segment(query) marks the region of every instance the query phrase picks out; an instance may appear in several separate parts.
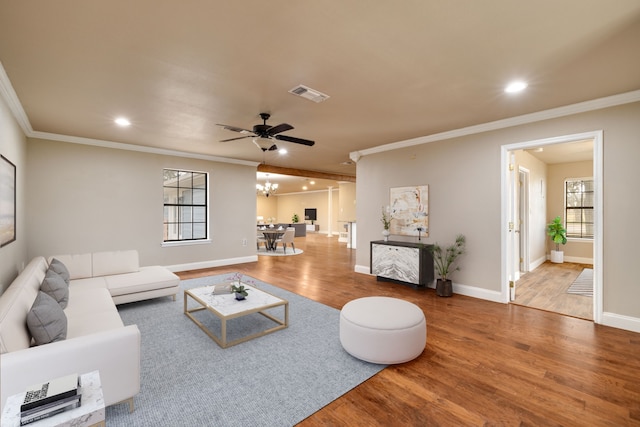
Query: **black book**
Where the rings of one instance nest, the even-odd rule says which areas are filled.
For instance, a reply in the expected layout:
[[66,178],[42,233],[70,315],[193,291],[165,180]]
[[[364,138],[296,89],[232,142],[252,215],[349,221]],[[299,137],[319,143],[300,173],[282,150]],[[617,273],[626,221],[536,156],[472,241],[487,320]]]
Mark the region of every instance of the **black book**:
[[56,402],[46,405],[47,409],[37,410],[29,415],[21,415],[20,422],[21,426],[29,424],[64,412],[68,410],[75,409],[81,405],[81,394],[63,402]]
[[54,402],[77,395],[78,394],[79,378],[78,374],[73,374],[67,376],[55,379],[45,383],[38,384],[28,387],[24,401],[20,408],[21,412],[23,412]]
[[21,412],[20,414],[22,418],[30,417],[36,414],[47,412],[69,404],[81,401],[81,394],[77,394],[79,395],[72,396],[58,400],[27,410]]

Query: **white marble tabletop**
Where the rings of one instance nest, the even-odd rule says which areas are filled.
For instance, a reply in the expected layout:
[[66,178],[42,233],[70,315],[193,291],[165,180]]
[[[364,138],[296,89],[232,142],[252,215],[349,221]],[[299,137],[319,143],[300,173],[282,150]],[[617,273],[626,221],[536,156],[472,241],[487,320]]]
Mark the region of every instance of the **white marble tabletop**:
[[198,288],[188,290],[191,294],[204,302],[208,306],[215,310],[223,316],[228,316],[251,310],[258,309],[285,301],[284,300],[245,283],[242,283],[247,290],[248,295],[245,299],[240,301],[236,300],[234,293],[218,294],[214,293],[214,285]]
[[[81,405],[77,408],[28,424],[28,426],[39,427],[87,427],[97,425],[104,425],[105,417],[105,407],[99,373],[97,370],[92,372],[81,375],[81,385],[80,390],[81,396]],[[4,427],[20,427],[20,406],[24,399],[26,391],[8,398],[2,414],[2,420],[1,425]]]

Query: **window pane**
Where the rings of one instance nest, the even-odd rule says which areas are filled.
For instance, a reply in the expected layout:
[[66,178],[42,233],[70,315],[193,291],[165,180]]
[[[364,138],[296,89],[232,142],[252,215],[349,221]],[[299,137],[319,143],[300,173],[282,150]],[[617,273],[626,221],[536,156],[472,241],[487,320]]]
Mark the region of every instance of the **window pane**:
[[177,203],[178,199],[178,189],[176,188],[168,187],[164,187],[164,203],[174,204]]
[[193,210],[193,221],[196,222],[206,222],[206,208],[202,207],[194,207]]
[[192,214],[192,209],[189,205],[189,207],[180,207],[180,219],[179,219],[181,223],[191,222],[193,221]]
[[180,225],[180,239],[182,240],[187,239],[191,239],[192,237],[192,224],[190,223],[183,223],[181,224]]
[[202,239],[206,238],[206,224],[202,223],[194,223],[193,226],[193,238],[196,239]]
[[193,202],[191,202],[195,205],[204,205],[206,202],[206,190],[202,189],[194,189],[192,195],[193,193]]
[[174,170],[165,169],[164,172],[164,186],[169,187],[177,187],[178,181],[177,179],[178,175],[178,171]]
[[193,176],[193,183],[192,187],[195,188],[205,189],[206,187],[206,174],[202,173],[195,173],[194,171]]

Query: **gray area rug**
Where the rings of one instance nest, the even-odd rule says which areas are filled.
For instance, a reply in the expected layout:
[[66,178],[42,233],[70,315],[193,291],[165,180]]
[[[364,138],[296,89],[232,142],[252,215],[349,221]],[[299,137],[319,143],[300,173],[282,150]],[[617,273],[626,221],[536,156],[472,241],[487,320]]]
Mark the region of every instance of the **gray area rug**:
[[290,247],[288,247],[285,254],[283,247],[277,247],[275,251],[268,251],[262,246],[258,249],[257,254],[263,256],[292,256],[301,254],[304,252],[300,249],[296,249],[294,250]]
[[[106,425],[114,426],[292,426],[382,370],[386,366],[367,363],[354,358],[344,351],[339,341],[339,311],[245,275],[243,281],[289,301],[289,327],[223,350],[183,313],[183,294],[179,292],[177,301],[162,298],[117,306],[125,324],[137,324],[142,336],[141,391],[135,398],[135,411],[130,414],[125,403],[108,407],[106,413]],[[229,339],[247,334],[272,322],[257,314],[228,321]],[[181,281],[183,289],[227,282],[235,273]],[[219,334],[219,320],[202,310],[199,318]],[[284,309],[276,307],[271,314],[281,318]]]
[[570,286],[567,290],[567,293],[586,296],[593,297],[593,269],[585,268]]

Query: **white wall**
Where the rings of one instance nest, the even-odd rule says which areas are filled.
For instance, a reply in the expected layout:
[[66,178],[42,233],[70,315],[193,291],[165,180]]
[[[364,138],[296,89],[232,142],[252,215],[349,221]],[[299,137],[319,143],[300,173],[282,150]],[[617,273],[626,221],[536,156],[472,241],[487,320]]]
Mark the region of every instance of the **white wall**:
[[[39,139],[28,139],[27,168],[29,172],[27,195],[28,257],[107,250],[135,249],[139,251],[141,265],[157,264],[171,266],[193,263],[223,263],[248,257],[255,259],[255,216],[256,208],[255,185],[255,167],[202,160],[167,156]],[[209,215],[211,243],[163,247],[163,168],[170,168],[208,172],[210,179],[210,211]],[[243,239],[247,239],[247,246],[242,246]]]
[[11,113],[8,106],[2,96],[0,96],[0,153],[16,166],[16,240],[0,248],[0,293],[6,289],[28,261],[27,254],[27,227],[25,223],[25,206],[27,170],[26,165],[26,137]]
[[369,268],[369,241],[379,239],[381,235],[380,207],[389,203],[389,187],[429,184],[430,237],[426,241],[452,242],[458,232],[467,236],[467,253],[461,260],[461,270],[453,275],[454,282],[477,288],[481,291],[496,292],[501,291],[501,146],[511,144],[566,135],[602,130],[604,134],[604,187],[603,262],[604,312],[624,318],[640,319],[640,291],[633,267],[637,261],[637,243],[640,239],[640,229],[635,226],[640,208],[640,198],[634,196],[636,183],[640,182],[640,169],[637,164],[640,157],[640,102],[629,104],[488,132],[367,155],[360,158],[357,164],[357,212],[358,226],[356,267],[359,272]]

